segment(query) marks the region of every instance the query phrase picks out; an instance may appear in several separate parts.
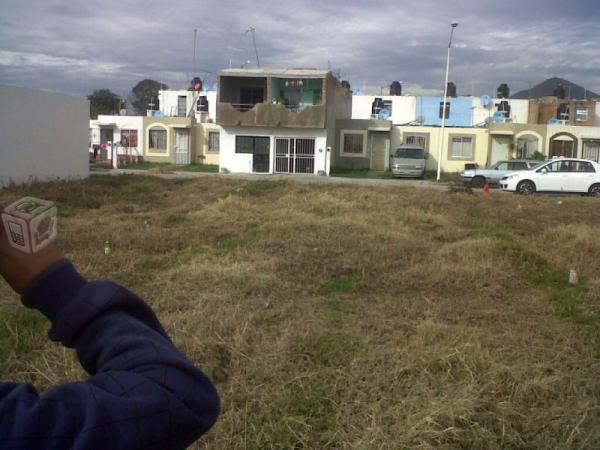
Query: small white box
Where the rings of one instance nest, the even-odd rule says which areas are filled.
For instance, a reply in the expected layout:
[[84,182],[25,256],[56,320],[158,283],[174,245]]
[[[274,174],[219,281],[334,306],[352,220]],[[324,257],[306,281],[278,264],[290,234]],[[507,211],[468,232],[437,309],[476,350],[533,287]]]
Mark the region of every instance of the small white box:
[[57,211],[53,202],[39,199],[32,197],[25,197],[7,206],[2,214],[2,220],[9,242],[11,246],[27,253],[35,253],[42,249],[55,239],[57,232]]

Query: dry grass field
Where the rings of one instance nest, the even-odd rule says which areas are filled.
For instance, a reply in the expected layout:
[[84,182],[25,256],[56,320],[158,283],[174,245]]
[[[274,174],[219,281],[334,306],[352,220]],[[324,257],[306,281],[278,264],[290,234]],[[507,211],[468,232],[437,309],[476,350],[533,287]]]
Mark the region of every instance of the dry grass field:
[[[37,185],[0,191],[0,202],[29,194],[56,201],[59,207],[61,246],[88,278],[113,278],[146,298],[180,348],[217,383],[223,402],[219,423],[194,449],[600,449],[600,202],[593,198],[542,196],[527,198],[501,193],[475,194],[439,192],[417,189],[301,185],[287,182],[226,180],[217,178],[170,181],[144,177],[92,177],[89,181]],[[0,283],[0,375],[3,380],[30,381],[41,389],[84,376],[72,352],[46,340],[47,321],[36,313],[17,306],[17,297]],[[573,286],[566,281],[571,267],[577,270],[581,282]],[[105,256],[102,243],[112,241],[113,253]]]

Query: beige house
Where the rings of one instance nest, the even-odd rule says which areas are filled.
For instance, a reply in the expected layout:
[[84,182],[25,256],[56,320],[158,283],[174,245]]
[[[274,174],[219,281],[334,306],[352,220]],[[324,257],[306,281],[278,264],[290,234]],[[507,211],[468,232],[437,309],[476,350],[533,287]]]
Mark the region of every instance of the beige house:
[[193,117],[152,117],[144,117],[144,159],[153,162],[164,162],[182,165],[191,164],[219,164],[220,126],[209,123],[196,123]]
[[466,164],[476,164],[483,166],[487,163],[489,142],[488,128],[461,127],[446,127],[442,136],[440,127],[430,126],[392,126],[391,121],[374,120],[337,120],[338,129],[335,149],[332,149],[332,168],[388,170],[390,157],[396,148],[402,144],[413,144],[424,148],[428,155],[427,170],[432,171],[437,169],[440,140],[443,144],[442,148],[441,171],[446,172],[457,172],[463,170]]

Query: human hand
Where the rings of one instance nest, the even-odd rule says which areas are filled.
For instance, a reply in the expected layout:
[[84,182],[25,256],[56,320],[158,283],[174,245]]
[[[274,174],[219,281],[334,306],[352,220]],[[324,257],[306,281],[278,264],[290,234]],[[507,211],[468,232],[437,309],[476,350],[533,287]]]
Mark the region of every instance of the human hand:
[[0,220],[0,274],[17,293],[22,294],[34,278],[51,264],[63,258],[63,254],[55,244],[51,243],[39,251],[32,254],[26,253],[12,247],[9,242],[8,237]]

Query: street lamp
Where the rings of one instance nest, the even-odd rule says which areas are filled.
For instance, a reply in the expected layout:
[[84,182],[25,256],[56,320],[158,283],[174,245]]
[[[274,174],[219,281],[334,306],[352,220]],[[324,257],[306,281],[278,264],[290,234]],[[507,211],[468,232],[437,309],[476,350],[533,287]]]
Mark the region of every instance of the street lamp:
[[445,121],[447,109],[447,91],[449,72],[450,52],[453,34],[454,30],[459,24],[455,22],[451,24],[451,30],[450,37],[448,45],[446,67],[444,89],[444,95],[442,109],[442,120],[441,125],[439,149],[438,153],[437,172],[437,181],[440,181],[441,169],[441,162],[443,146],[444,138]]

